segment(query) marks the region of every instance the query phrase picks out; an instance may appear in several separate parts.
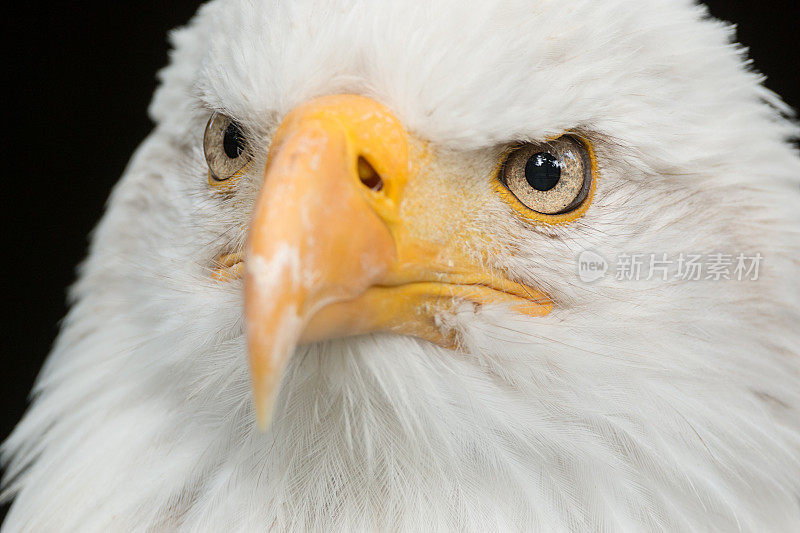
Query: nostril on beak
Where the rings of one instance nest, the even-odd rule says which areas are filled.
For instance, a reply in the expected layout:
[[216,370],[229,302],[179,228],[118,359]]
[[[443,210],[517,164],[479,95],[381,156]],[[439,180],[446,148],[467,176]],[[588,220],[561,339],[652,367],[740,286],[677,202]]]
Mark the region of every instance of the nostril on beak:
[[357,167],[360,180],[365,186],[374,191],[380,191],[383,187],[383,181],[375,169],[366,159],[361,156],[359,156],[357,163]]

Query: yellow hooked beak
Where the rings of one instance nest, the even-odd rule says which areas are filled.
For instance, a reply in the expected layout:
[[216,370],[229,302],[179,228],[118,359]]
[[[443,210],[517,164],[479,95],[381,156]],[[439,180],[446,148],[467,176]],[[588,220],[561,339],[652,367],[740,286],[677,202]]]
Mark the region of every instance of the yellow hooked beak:
[[376,331],[389,331],[416,336],[447,347],[454,347],[454,340],[436,326],[436,316],[464,300],[479,304],[506,302],[527,315],[540,316],[548,313],[553,304],[540,292],[490,272],[473,257],[453,245],[443,246],[440,239],[427,238],[428,229],[436,226],[435,214],[408,207],[420,204],[418,196],[425,194],[424,151],[412,147],[406,132],[388,109],[371,99],[351,94],[318,98],[292,111],[280,126],[273,141],[249,233],[244,272],[246,326],[257,421],[263,431],[269,424],[284,369],[297,344]]

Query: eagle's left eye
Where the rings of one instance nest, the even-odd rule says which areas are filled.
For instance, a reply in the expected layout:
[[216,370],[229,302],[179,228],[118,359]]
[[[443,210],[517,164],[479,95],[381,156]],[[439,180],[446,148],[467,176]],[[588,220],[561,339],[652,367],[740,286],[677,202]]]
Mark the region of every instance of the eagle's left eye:
[[217,181],[222,181],[231,177],[239,171],[250,161],[251,157],[242,127],[236,121],[221,113],[214,113],[207,124],[203,140],[205,156],[212,178]]
[[500,172],[499,180],[513,195],[517,200],[536,213],[544,215],[560,215],[570,213],[583,205],[590,192],[593,180],[593,167],[588,149],[584,142],[573,136],[565,135],[553,141],[544,143],[529,143],[517,148],[509,154]]

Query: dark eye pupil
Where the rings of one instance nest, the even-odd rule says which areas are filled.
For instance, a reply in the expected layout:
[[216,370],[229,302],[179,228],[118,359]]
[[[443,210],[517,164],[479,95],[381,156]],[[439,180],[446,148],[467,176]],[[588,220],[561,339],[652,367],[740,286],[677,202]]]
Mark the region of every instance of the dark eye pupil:
[[223,139],[223,145],[225,153],[229,158],[234,159],[240,156],[244,149],[244,139],[240,126],[234,122],[231,122],[226,128]]
[[528,160],[525,166],[525,178],[529,185],[536,190],[541,191],[547,191],[555,187],[559,180],[561,175],[561,169],[559,161],[552,154],[545,152],[540,152],[531,156]]

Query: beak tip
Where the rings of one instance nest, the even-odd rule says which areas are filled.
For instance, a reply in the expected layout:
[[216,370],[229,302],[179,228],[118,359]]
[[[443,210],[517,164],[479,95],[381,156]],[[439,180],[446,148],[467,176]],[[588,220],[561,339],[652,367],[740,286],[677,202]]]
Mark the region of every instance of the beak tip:
[[271,420],[269,415],[263,416],[258,416],[257,414],[256,421],[256,426],[259,433],[264,434],[266,433],[270,425]]
[[261,433],[266,433],[270,426],[273,418],[274,410],[274,398],[277,394],[256,394],[254,400],[255,416],[257,429]]

